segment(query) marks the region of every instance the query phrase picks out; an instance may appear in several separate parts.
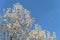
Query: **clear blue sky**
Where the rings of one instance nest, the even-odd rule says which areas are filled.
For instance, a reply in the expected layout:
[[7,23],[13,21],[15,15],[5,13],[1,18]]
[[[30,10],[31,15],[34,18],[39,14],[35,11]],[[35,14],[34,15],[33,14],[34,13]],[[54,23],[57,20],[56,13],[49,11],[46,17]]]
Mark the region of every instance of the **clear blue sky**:
[[23,7],[27,9],[31,12],[31,16],[34,18],[35,18],[36,23],[40,24],[42,27],[42,29],[45,29],[51,32],[52,34],[52,32],[56,32],[57,39],[55,40],[60,40],[60,0],[0,0],[0,14],[4,15],[3,14],[3,9],[5,8],[12,7],[14,3],[17,3],[18,2],[23,5]]

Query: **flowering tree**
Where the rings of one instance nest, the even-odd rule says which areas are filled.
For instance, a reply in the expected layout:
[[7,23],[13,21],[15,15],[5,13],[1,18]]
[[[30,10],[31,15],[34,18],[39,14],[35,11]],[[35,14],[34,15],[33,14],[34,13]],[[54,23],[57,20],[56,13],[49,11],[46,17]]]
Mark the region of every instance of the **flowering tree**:
[[[34,21],[34,19],[30,17],[30,12],[26,9],[23,8],[22,5],[19,4],[19,3],[14,4],[13,8],[12,9],[11,8],[4,9],[4,16],[3,17],[4,19],[3,19],[4,22],[3,25],[0,25],[0,33],[1,33],[0,40],[6,40],[6,35],[5,35],[6,32],[8,34],[8,37],[9,39],[8,40],[56,40],[56,35],[55,35],[55,32],[53,32],[53,36],[50,36],[50,32],[48,32],[46,33],[46,30],[42,30],[40,25],[37,24],[35,24],[35,29],[31,30],[30,28],[31,28]],[[47,34],[47,35],[46,35]]]

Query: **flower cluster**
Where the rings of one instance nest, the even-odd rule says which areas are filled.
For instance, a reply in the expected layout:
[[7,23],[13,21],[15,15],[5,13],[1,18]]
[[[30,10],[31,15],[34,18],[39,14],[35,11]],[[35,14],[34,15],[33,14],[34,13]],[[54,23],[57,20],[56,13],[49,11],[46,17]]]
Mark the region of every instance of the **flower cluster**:
[[56,36],[55,32],[53,32],[53,36],[50,36],[50,32],[47,32],[46,34],[46,30],[42,30],[40,26],[37,24],[35,25],[35,29],[30,32],[29,35],[30,35],[28,39],[27,37],[27,39],[39,40],[56,40]]
[[[12,40],[16,39],[17,40],[52,40],[50,39],[55,40],[56,40],[55,32],[53,32],[53,36],[51,38],[50,36],[50,32],[48,32],[47,36],[46,34],[46,30],[42,30],[40,26],[37,24],[35,25],[35,29],[33,30],[29,29],[31,28],[34,21],[34,19],[30,17],[30,12],[26,9],[23,8],[22,5],[21,5],[18,3],[14,4],[14,5],[12,9],[10,8],[4,9],[4,14],[5,12],[4,16],[4,20],[3,18],[4,22],[4,25],[3,26],[5,30],[8,34],[9,39]],[[2,26],[0,26],[1,31],[2,30]],[[5,40],[5,39],[4,38],[4,40]]]

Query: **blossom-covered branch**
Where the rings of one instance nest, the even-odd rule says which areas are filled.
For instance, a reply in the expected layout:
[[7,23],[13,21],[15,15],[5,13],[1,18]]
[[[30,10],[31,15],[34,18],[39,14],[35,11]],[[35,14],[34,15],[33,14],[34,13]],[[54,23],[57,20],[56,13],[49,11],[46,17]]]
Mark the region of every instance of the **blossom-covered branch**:
[[[8,34],[9,39],[7,40],[15,40],[13,39],[20,40],[56,40],[56,36],[55,32],[53,32],[53,36],[50,36],[50,32],[46,32],[46,30],[42,30],[40,25],[36,24],[35,27],[36,28],[32,30],[29,28],[32,28],[32,26],[34,23],[33,24],[34,20],[35,19],[31,18],[30,13],[27,9],[23,8],[21,4],[17,3],[15,4],[14,4],[13,8],[10,8],[4,9],[4,14],[3,18],[5,19],[3,19],[4,23],[2,27],[2,25],[0,25],[0,29],[1,33],[4,33],[7,32]],[[4,36],[4,40],[6,40],[5,36]],[[2,40],[3,40],[3,37],[1,35]],[[4,29],[5,31],[1,31]],[[1,34],[3,35],[5,34]],[[47,34],[47,35],[46,36],[46,34]]]

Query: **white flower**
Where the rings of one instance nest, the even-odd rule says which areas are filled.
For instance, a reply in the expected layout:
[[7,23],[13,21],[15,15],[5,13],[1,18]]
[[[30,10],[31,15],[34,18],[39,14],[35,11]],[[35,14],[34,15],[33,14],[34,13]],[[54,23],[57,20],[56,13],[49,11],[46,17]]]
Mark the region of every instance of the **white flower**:
[[5,23],[7,20],[8,19],[4,19]]
[[56,36],[55,32],[53,32],[53,36],[52,37],[51,36],[52,40],[56,40]]
[[18,4],[20,3],[15,3],[17,4],[14,4],[14,9],[18,10],[19,9],[23,9],[22,5]]
[[11,25],[9,24],[6,25],[10,28],[11,28]]
[[18,21],[17,22],[17,19],[15,23],[13,23],[14,27],[20,27],[20,25]]

